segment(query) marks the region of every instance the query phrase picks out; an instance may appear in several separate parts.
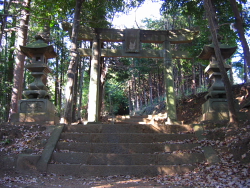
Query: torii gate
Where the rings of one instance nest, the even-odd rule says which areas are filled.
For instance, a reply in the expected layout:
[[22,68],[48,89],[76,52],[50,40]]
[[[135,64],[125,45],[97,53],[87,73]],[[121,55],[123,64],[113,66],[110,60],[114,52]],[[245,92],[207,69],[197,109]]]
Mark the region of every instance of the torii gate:
[[[176,104],[174,90],[173,72],[172,59],[190,59],[187,52],[171,51],[170,44],[190,43],[198,33],[198,31],[186,29],[176,30],[164,30],[158,31],[150,30],[128,29],[120,30],[122,29],[107,29],[97,28],[93,29],[84,27],[81,27],[78,36],[78,40],[92,41],[92,49],[78,49],[81,56],[92,56],[91,64],[89,90],[88,113],[88,122],[93,123],[98,122],[99,116],[99,88],[99,78],[100,74],[99,69],[100,57],[123,57],[146,58],[160,58],[164,59],[164,66],[166,94],[166,108],[168,116],[168,123],[171,123],[177,120],[176,109]],[[123,50],[115,49],[101,49],[100,44],[103,42],[123,42]],[[163,43],[163,50],[141,50],[141,43]],[[65,31],[71,31],[69,24],[64,24],[63,27]]]

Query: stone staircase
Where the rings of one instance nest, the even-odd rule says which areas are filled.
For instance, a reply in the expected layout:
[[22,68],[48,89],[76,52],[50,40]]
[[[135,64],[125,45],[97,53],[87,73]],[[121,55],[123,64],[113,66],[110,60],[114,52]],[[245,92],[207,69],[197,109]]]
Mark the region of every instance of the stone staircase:
[[125,116],[121,117],[116,117],[116,121],[109,124],[65,125],[56,125],[41,155],[20,154],[17,160],[17,170],[24,172],[29,172],[38,171],[46,173],[54,173],[60,175],[71,175],[83,177],[121,175],[132,175],[140,177],[146,176],[171,175],[178,173],[184,173],[194,169],[199,162],[206,162],[210,164],[219,162],[219,159],[212,146],[207,146],[201,147],[196,140],[202,140],[205,138],[203,134],[203,129],[201,125],[167,125],[153,121],[157,117],[145,116]]
[[133,117],[129,118],[117,118],[117,122],[111,124],[68,125],[64,127],[46,169],[47,173],[54,173],[64,175],[72,175],[85,177],[96,176],[124,175],[147,176],[155,176],[161,174],[167,174],[184,173],[193,169],[196,167],[196,163],[204,161],[205,157],[203,153],[188,153],[176,152],[182,150],[187,151],[199,146],[199,144],[187,143],[183,143],[184,140],[194,140],[195,136],[192,131],[192,127],[181,125],[160,125],[144,124],[145,117]]

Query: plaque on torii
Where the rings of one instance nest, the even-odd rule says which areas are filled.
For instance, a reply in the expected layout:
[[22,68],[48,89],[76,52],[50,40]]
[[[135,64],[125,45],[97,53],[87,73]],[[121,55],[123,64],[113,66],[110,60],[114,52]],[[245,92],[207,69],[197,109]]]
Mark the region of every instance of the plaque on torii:
[[[190,43],[199,32],[196,30],[183,29],[177,30],[165,30],[161,31],[132,29],[121,29],[87,28],[81,25],[77,40],[92,41],[92,49],[78,49],[81,56],[92,56],[91,61],[89,92],[88,113],[88,123],[97,123],[99,119],[99,87],[99,79],[100,71],[99,67],[100,63],[100,57],[121,57],[144,58],[159,58],[163,59],[166,82],[166,99],[167,123],[172,124],[177,120],[176,109],[176,103],[174,89],[173,72],[172,59],[191,59],[187,52],[175,51],[171,51],[171,44]],[[123,49],[101,49],[101,42],[123,42]],[[163,44],[163,50],[141,50],[141,43],[159,43]],[[67,23],[63,23],[63,30],[71,32],[73,27]]]
[[138,29],[126,29],[125,32],[125,43],[122,44],[126,47],[124,47],[126,53],[139,53],[140,51],[140,30]]

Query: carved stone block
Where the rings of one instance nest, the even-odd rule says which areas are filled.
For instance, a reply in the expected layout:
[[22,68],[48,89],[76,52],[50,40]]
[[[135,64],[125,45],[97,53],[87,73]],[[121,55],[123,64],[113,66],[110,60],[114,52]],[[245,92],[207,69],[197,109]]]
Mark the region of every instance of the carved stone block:
[[23,99],[25,100],[20,100],[19,103],[18,108],[19,106],[18,112],[21,113],[35,113],[46,112],[55,113],[55,108],[53,103],[46,99]]

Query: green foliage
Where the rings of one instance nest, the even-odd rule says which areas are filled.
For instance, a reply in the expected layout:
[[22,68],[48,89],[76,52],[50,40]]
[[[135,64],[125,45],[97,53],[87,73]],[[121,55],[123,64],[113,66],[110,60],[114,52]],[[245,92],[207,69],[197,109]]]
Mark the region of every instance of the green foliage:
[[[208,24],[204,10],[203,3],[202,1],[197,1],[179,0],[175,1],[171,0],[164,0],[161,8],[161,12],[165,17],[176,18],[177,15],[180,20],[186,21],[191,28],[195,28],[199,30],[199,35],[193,40],[191,44],[181,45],[182,50],[188,51],[195,60],[203,64],[203,65],[207,65],[208,61],[201,60],[196,58],[201,52],[204,45],[211,44],[210,35]],[[227,44],[233,46],[237,46],[237,36],[235,32],[230,29],[230,24],[234,22],[234,18],[229,1],[214,1],[217,10],[216,14],[218,19],[219,29],[219,34],[221,37],[221,43]],[[177,28],[184,24],[178,22],[179,26],[177,24],[175,28]],[[168,19],[169,22],[174,22],[174,19]],[[184,19],[188,17],[190,19]]]
[[119,109],[122,106],[120,105],[129,106],[127,105],[128,101],[128,97],[124,89],[127,87],[127,82],[118,82],[116,79],[112,78],[107,81],[105,85],[105,101],[106,111],[110,111],[108,112],[112,114],[117,114]]
[[[61,29],[61,22],[73,22],[75,4],[75,0],[64,1],[60,0],[56,1],[48,0],[32,0],[31,3],[28,41],[32,41],[35,35],[44,30],[44,26],[49,26],[51,43],[54,47],[58,55],[57,58],[49,61],[49,65],[52,70],[51,85],[48,86],[51,92],[52,100],[57,100],[55,82],[57,78],[60,82],[60,86],[59,91],[63,90],[65,84],[69,58],[68,34]],[[186,76],[191,73],[193,64],[198,62],[205,65],[209,62],[200,60],[196,58],[200,53],[204,45],[212,43],[209,39],[210,35],[202,1],[192,0],[193,1],[185,0],[162,0],[161,12],[163,16],[160,20],[154,20],[150,18],[143,19],[146,29],[155,30],[166,30],[186,28],[195,28],[199,29],[200,33],[191,44],[172,45],[172,49],[188,51],[195,60],[180,60],[181,70]],[[105,101],[107,109],[111,108],[110,104],[112,103],[113,111],[117,112],[120,104],[128,104],[128,81],[135,78],[137,82],[140,79],[147,82],[149,77],[149,72],[152,74],[163,71],[163,64],[162,60],[150,59],[141,59],[119,58],[109,63],[109,70],[107,76],[107,82],[105,85]],[[140,6],[145,0],[133,0],[129,1],[119,0],[114,0],[110,1],[104,0],[87,0],[83,2],[80,24],[85,26],[97,28],[107,28],[111,27],[110,21],[113,19],[115,13],[122,12],[127,12],[133,8]],[[9,98],[11,91],[12,77],[11,73],[13,69],[13,56],[15,32],[6,34],[6,45],[1,54],[0,75],[0,91],[6,95],[0,96],[1,114],[5,113],[7,109]],[[231,45],[237,45],[238,38],[235,32],[230,29],[230,23],[234,23],[234,17],[230,6],[229,1],[215,1],[216,5],[218,21],[219,21],[219,34],[223,37],[221,42]],[[7,28],[16,27],[15,18],[19,18],[22,7],[20,3],[13,3],[8,13],[15,15],[14,17],[8,19]],[[87,110],[89,78],[89,72],[86,71],[84,75],[83,96],[83,102],[82,107],[85,114]],[[246,31],[249,31],[250,23],[249,6],[239,4]],[[243,63],[242,58],[239,62],[234,63],[234,67],[237,72],[239,77],[243,77]],[[156,44],[142,44],[142,49],[149,50],[161,50],[163,46]],[[140,93],[144,89],[148,92],[149,90],[148,85],[138,86],[136,93]],[[33,77],[27,72],[27,76],[25,81],[26,86],[33,81]],[[89,62],[85,62],[87,70],[89,68]],[[56,107],[60,110],[61,104]],[[63,98],[63,91],[60,96]],[[245,0],[240,2],[246,3]],[[172,62],[177,66],[175,61]]]
[[142,20],[142,23],[144,23],[146,28],[152,30],[164,30],[165,28],[165,22],[161,20],[152,20],[152,18],[146,18]]
[[83,4],[84,9],[82,10],[83,14],[84,15],[82,19],[83,19],[82,23],[87,25],[93,28],[106,28],[108,25],[108,23],[106,19],[107,10],[106,7],[107,2],[103,0],[94,0],[90,1],[85,1]]
[[112,67],[110,68],[108,72],[107,77],[108,81],[109,79],[113,79],[117,81],[115,82],[122,82],[128,80],[129,76],[129,72],[128,72],[130,65],[130,59],[126,58],[121,58],[120,57],[119,62],[114,62],[108,66]]
[[33,2],[32,0],[31,17],[31,21],[41,27],[48,24],[52,27],[56,25],[57,25],[64,20],[66,20],[72,16],[73,12],[72,8],[75,6],[75,0],[63,1],[61,0],[57,1],[49,0],[45,1],[41,0],[34,0]]
[[[190,17],[190,15],[192,19],[192,23],[191,27],[198,27],[200,32],[199,39],[198,37],[196,41],[192,42],[194,43],[198,40],[202,42],[199,43],[205,44],[209,44],[207,39],[210,35],[207,22],[206,17],[203,6],[203,2],[201,1],[196,1],[180,0],[176,1],[170,0],[165,0],[162,5],[161,9],[161,13],[164,15],[178,15],[176,14],[182,15],[185,17]],[[219,29],[219,34],[223,37],[221,42],[224,43],[231,45],[236,45],[236,39],[237,37],[235,33],[231,30],[230,29],[230,24],[235,22],[234,21],[234,17],[229,1],[215,1],[216,15],[218,19]],[[198,49],[196,44],[194,49]],[[200,46],[202,45],[197,44]],[[197,55],[197,52],[196,54],[193,55]]]

